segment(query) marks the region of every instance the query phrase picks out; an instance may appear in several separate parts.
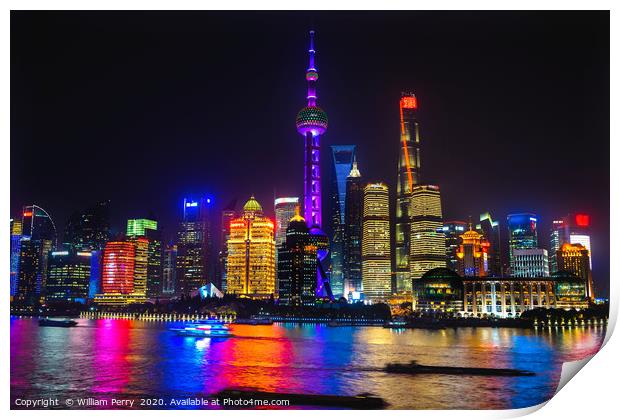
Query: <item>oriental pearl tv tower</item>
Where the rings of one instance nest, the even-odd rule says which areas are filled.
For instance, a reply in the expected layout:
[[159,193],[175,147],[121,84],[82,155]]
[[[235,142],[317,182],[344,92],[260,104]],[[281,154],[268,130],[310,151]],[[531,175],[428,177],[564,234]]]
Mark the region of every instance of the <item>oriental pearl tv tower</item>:
[[328,124],[327,114],[317,105],[316,83],[318,79],[318,72],[315,65],[314,32],[310,30],[309,65],[305,73],[308,86],[307,95],[307,105],[298,112],[296,119],[297,130],[304,138],[304,192],[303,207],[304,217],[310,229],[311,241],[317,248],[317,256],[318,260],[316,292],[316,297],[333,300],[333,296],[324,265],[328,264],[329,238],[321,229],[322,221],[322,210],[320,168],[320,136],[326,132]]

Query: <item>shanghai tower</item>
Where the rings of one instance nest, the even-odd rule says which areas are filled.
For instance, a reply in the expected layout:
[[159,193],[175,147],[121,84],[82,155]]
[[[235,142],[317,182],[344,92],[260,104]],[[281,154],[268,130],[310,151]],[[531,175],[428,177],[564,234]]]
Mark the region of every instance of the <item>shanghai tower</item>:
[[310,31],[309,63],[305,76],[307,83],[307,105],[298,112],[296,119],[297,130],[304,138],[304,185],[303,208],[304,217],[310,229],[311,241],[317,248],[317,280],[316,297],[334,299],[324,265],[328,263],[329,241],[327,236],[322,230],[322,215],[320,155],[320,136],[326,132],[328,124],[327,114],[317,105],[317,96],[316,85],[318,78],[318,72],[315,64],[314,31]]
[[409,263],[410,243],[411,234],[410,229],[411,224],[410,209],[410,203],[413,186],[420,184],[420,143],[419,126],[416,115],[418,104],[414,93],[402,93],[399,105],[400,117],[400,141],[398,165],[396,200],[395,241],[396,293],[410,292],[412,287]]

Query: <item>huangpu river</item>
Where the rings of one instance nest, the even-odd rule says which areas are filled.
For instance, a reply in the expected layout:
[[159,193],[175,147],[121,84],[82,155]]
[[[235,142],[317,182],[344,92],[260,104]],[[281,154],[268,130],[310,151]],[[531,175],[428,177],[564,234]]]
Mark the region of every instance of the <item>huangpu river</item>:
[[[559,381],[562,363],[593,355],[601,346],[605,333],[605,327],[544,328],[536,330],[501,328],[467,328],[436,330],[395,330],[378,327],[332,327],[314,324],[276,324],[269,326],[231,325],[234,337],[223,339],[195,338],[176,335],[168,329],[178,323],[147,321],[78,319],[79,325],[73,328],[39,327],[36,318],[10,318],[10,357],[11,403],[14,409],[17,398],[58,398],[61,402],[69,398],[183,398],[210,395],[227,388],[256,388],[263,391],[342,395],[373,394],[386,400],[390,409],[502,409],[532,406],[552,397]],[[503,377],[389,374],[379,370],[390,362],[408,362],[415,359],[420,364],[508,368],[531,370],[537,375],[528,377]]]

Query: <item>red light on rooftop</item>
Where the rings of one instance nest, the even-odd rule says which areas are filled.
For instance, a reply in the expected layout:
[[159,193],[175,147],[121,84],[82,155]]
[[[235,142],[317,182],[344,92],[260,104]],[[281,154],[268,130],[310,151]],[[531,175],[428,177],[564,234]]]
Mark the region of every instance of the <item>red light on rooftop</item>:
[[418,105],[417,104],[417,98],[414,96],[404,96],[406,97],[401,97],[400,104],[401,108],[408,109],[417,109]]
[[25,217],[30,217],[32,216],[32,212],[24,212],[23,215]]
[[590,224],[590,216],[586,214],[576,214],[575,217],[575,222],[577,226],[582,227],[588,227]]

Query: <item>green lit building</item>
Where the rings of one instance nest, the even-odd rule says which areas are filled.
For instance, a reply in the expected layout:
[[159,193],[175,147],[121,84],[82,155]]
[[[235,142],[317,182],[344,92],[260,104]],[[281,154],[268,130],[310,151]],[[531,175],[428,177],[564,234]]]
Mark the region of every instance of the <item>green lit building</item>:
[[162,295],[163,291],[163,252],[161,236],[161,231],[159,230],[157,221],[150,219],[128,219],[126,236],[130,241],[142,238],[148,240],[146,280],[146,298],[156,298]]

